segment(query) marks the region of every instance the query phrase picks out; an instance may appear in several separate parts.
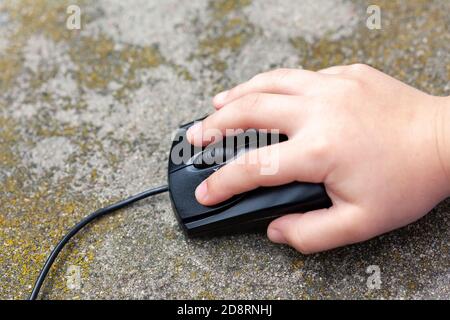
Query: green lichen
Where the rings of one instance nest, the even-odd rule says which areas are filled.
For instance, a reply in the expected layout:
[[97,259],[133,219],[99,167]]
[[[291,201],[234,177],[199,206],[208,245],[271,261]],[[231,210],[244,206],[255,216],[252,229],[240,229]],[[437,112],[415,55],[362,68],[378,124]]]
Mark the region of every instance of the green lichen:
[[194,79],[193,75],[184,67],[173,63],[169,63],[169,64],[175,71],[178,76],[183,79],[187,81],[193,81]]
[[246,31],[242,31],[240,28],[245,28],[246,24],[248,27],[248,22],[242,19],[234,18],[236,19],[227,20],[222,31],[219,35],[212,36],[205,39],[200,42],[200,48],[201,52],[207,54],[216,55],[223,50],[227,49],[233,52],[239,50],[242,46],[251,36],[250,32]]
[[[329,36],[325,36],[310,43],[306,41],[301,37],[291,39],[291,43],[299,51],[300,63],[304,69],[317,70],[335,65],[345,65],[355,63],[367,63],[404,81],[414,84],[424,90],[437,94],[442,93],[442,88],[446,85],[436,81],[435,76],[423,72],[426,65],[442,45],[443,41],[449,43],[450,36],[445,27],[448,23],[447,13],[431,5],[430,1],[414,0],[405,5],[403,1],[381,1],[377,3],[382,9],[382,30],[370,30],[366,27],[363,18],[356,31],[350,36],[343,39],[334,40]],[[366,8],[371,3],[364,0],[359,8]],[[366,12],[359,13],[364,17]],[[444,27],[437,28],[440,25]]]
[[17,135],[16,128],[13,121],[9,119],[4,117],[0,117],[0,168],[10,168],[14,166],[18,162],[18,158],[14,151],[14,146],[17,142]]
[[292,263],[292,267],[295,271],[303,269],[303,268],[305,264],[303,260],[299,259],[295,259]]
[[[228,63],[223,57],[222,52],[230,52],[237,55],[244,45],[254,36],[256,32],[254,27],[242,11],[242,9],[251,4],[251,0],[221,0],[219,1],[211,1],[209,7],[211,17],[206,26],[206,30],[214,30],[214,32],[207,32],[199,38],[198,51],[194,55],[193,59],[202,59],[202,61],[209,61],[206,66],[222,75],[228,68]],[[222,78],[221,81],[215,82],[212,91],[217,92],[222,90],[226,87],[225,82]]]
[[83,37],[76,40],[69,53],[71,58],[76,64],[78,68],[75,74],[75,78],[79,86],[85,88],[102,91],[107,90],[110,83],[114,82],[118,87],[113,93],[114,98],[124,103],[130,102],[128,98],[132,92],[140,88],[142,84],[137,73],[142,70],[155,68],[161,65],[166,65],[170,67],[177,73],[179,77],[185,80],[190,81],[194,79],[187,69],[170,61],[163,57],[156,45],[146,46],[139,46],[127,44],[122,44],[119,46],[110,38],[104,36],[100,36],[95,38]]
[[[29,189],[24,188],[25,172],[20,171],[4,180],[1,186],[0,219],[0,242],[7,250],[0,250],[0,264],[5,271],[2,275],[3,279],[0,283],[0,297],[17,299],[26,297],[28,288],[32,285],[37,275],[52,247],[73,224],[95,208],[102,206],[95,197],[88,199],[84,196],[78,195],[69,195],[67,191],[71,181],[54,185],[48,184],[46,180],[41,181]],[[83,278],[88,277],[90,265],[95,259],[93,248],[101,244],[101,238],[83,237],[85,233],[102,234],[114,229],[121,219],[116,219],[98,223],[88,228],[69,245],[60,256],[44,287],[44,293],[47,285],[51,285],[53,291],[67,291],[66,282],[66,274],[67,266],[72,265],[80,266]]]
[[117,91],[116,97],[121,98],[125,90],[135,89],[141,85],[137,82],[136,73],[141,69],[155,68],[165,62],[157,47],[143,47],[128,45],[124,45],[121,49],[117,49],[114,41],[106,37],[102,36],[97,38],[84,37],[77,40],[77,45],[71,47],[70,56],[78,67],[75,77],[80,86],[95,89],[103,90],[107,88],[110,82],[115,81],[122,87]]
[[[83,6],[86,2],[82,0],[60,0],[56,1],[38,0],[23,0],[19,1],[6,1],[3,8],[8,12],[10,19],[18,24],[19,26],[15,35],[25,39],[38,32],[43,34],[49,37],[55,41],[69,40],[73,37],[77,35],[78,31],[70,30],[66,28],[66,20],[68,16],[66,10],[69,5],[78,5],[83,10]],[[83,25],[89,21],[88,15],[81,15]]]
[[[45,103],[49,108],[39,108],[32,120],[25,123],[27,130],[26,136],[20,128],[24,126],[22,121],[0,116],[0,243],[4,248],[0,253],[0,264],[2,271],[0,286],[0,297],[5,298],[25,298],[52,247],[73,224],[88,213],[103,205],[97,198],[70,192],[73,181],[72,175],[53,184],[50,180],[51,172],[39,178],[32,175],[29,168],[22,164],[20,152],[18,146],[32,147],[36,140],[49,137],[63,136],[79,147],[80,153],[69,158],[67,163],[85,162],[93,152],[104,151],[101,144],[95,136],[96,128],[86,123],[76,127],[58,121],[52,116],[55,109],[82,109],[86,107],[83,99],[57,106],[51,93],[35,94],[42,84],[56,76],[58,69],[43,70],[39,68],[37,72],[29,75],[26,85],[29,91],[25,102],[32,104]],[[85,61],[75,61],[82,70],[87,70],[89,64],[93,66],[100,63],[99,75],[104,76],[109,70],[104,61],[109,62],[108,55],[113,52],[129,71],[125,72],[124,66],[110,64],[120,70],[120,76],[133,80],[135,69],[155,67],[162,60],[152,48],[142,48],[128,47],[121,51],[114,50],[112,42],[102,38],[97,43],[93,40],[80,37],[78,32],[68,31],[65,27],[67,1],[23,1],[21,2],[8,2],[2,9],[17,26],[10,39],[11,44],[5,52],[0,53],[0,88],[3,92],[15,85],[18,77],[24,71],[22,67],[23,63],[22,50],[27,41],[32,35],[41,34],[56,42],[65,41],[72,47],[80,43],[84,45],[80,49],[86,49],[92,59]],[[90,265],[95,260],[94,249],[102,243],[101,237],[83,237],[91,231],[96,234],[104,234],[113,229],[121,220],[120,212],[113,220],[101,221],[83,232],[62,252],[50,274],[43,289],[44,293],[51,287],[54,296],[64,292],[66,296],[71,294],[66,287],[66,271],[68,265],[80,265],[83,279],[88,277]],[[80,85],[96,87],[97,83],[94,77],[81,78]],[[95,183],[97,175],[93,170],[89,183]],[[116,156],[107,154],[107,158],[117,164]],[[117,75],[112,73],[107,81]],[[2,100],[2,109],[7,106]]]
[[218,18],[221,18],[234,11],[237,11],[251,4],[251,0],[215,0],[210,3],[210,7],[213,11],[214,16]]
[[0,90],[3,92],[10,88],[14,83],[17,76],[20,72],[22,66],[19,51],[20,46],[11,46],[2,53],[0,53]]
[[[82,6],[84,2],[83,0],[73,1],[64,0],[58,1],[34,0],[23,0],[21,1],[6,1],[0,4],[0,12],[7,14],[10,20],[15,22],[16,27],[13,32],[9,35],[9,41],[11,44],[4,52],[0,53],[0,83],[0,89],[3,91],[12,87],[23,68],[23,59],[21,50],[30,36],[39,33],[44,35],[56,41],[68,40],[78,35],[79,31],[68,30],[65,25],[67,17],[66,10],[67,6],[71,4]],[[83,23],[88,21],[87,17]]]
[[[11,36],[11,41],[13,45],[0,55],[0,89],[10,88],[22,70],[23,60],[21,51],[29,37],[36,34],[42,34],[56,42],[66,42],[70,48],[69,54],[72,60],[78,66],[74,76],[80,87],[98,90],[105,90],[112,81],[120,86],[113,95],[118,99],[126,103],[128,94],[141,86],[137,74],[139,70],[153,68],[165,63],[171,66],[184,79],[192,81],[192,77],[186,69],[164,59],[156,46],[137,46],[122,44],[118,50],[115,41],[102,35],[94,38],[81,36],[79,30],[68,30],[65,25],[67,17],[66,9],[69,4],[76,4],[83,10],[84,1],[63,1],[28,0],[15,2],[7,2],[0,10],[6,12],[12,21],[19,25]],[[33,89],[38,88],[42,83],[55,76],[57,69],[50,70],[40,70],[32,76],[29,86]],[[83,27],[94,18],[88,14],[81,14]]]

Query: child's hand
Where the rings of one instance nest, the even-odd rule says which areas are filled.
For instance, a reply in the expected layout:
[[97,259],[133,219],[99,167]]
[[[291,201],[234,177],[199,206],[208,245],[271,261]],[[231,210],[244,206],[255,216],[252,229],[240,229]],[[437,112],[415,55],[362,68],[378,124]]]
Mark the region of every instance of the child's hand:
[[[279,148],[279,157],[270,156],[277,153],[261,153],[256,149],[243,156],[258,162],[234,161],[214,173],[197,188],[196,197],[203,205],[212,205],[225,200],[236,194],[262,186],[278,185],[296,181],[324,183],[333,204],[331,208],[308,213],[287,215],[272,222],[268,229],[268,236],[273,242],[289,244],[303,253],[312,253],[366,240],[417,220],[450,194],[450,138],[446,132],[450,118],[447,98],[439,98],[425,94],[365,65],[351,65],[331,68],[317,72],[283,69],[261,74],[234,88],[215,97],[214,104],[218,110],[188,132],[189,140],[196,145],[208,143],[204,133],[211,129],[224,130],[234,128],[278,129],[289,137],[288,141],[265,148]],[[279,172],[274,175],[261,175],[261,164],[268,161],[279,161]]]

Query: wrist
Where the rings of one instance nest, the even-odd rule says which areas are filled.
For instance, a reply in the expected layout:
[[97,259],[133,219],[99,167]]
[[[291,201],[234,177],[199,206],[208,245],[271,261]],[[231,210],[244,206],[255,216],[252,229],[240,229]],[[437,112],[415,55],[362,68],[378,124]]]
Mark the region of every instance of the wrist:
[[447,196],[450,196],[450,97],[439,97],[438,109],[436,119],[436,139],[437,149],[443,172],[445,176],[447,183],[447,189],[448,191]]

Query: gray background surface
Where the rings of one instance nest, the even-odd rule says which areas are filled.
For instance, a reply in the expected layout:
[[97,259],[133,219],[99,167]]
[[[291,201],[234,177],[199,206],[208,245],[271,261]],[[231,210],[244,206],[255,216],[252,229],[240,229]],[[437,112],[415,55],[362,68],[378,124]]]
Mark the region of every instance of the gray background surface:
[[[129,195],[166,182],[166,164],[171,135],[179,125],[212,111],[210,100],[214,93],[245,80],[259,72],[282,66],[317,69],[333,65],[360,62],[370,64],[422,90],[439,95],[450,95],[450,2],[446,0],[426,1],[376,1],[382,10],[382,29],[370,31],[366,26],[368,1],[315,0],[293,1],[257,0],[179,1],[174,0],[100,1],[33,1],[0,1],[0,298],[25,298],[50,250],[70,226],[92,210]],[[449,247],[449,200],[419,222],[368,242],[312,256],[304,256],[287,247],[271,244],[263,234],[225,237],[208,240],[187,240],[179,230],[167,195],[161,195],[98,222],[82,231],[62,253],[44,286],[42,297],[72,299],[97,298],[287,298],[450,298]],[[71,31],[65,28],[68,3],[79,3],[83,29]],[[381,290],[370,290],[366,285],[366,267],[377,264],[381,270]],[[80,270],[79,289],[67,285],[74,277],[68,270]]]

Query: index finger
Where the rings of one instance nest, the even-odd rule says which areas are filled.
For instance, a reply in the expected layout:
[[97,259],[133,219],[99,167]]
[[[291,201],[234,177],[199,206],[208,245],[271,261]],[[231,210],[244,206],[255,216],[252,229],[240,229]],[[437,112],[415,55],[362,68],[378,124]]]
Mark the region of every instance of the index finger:
[[213,100],[213,103],[216,109],[220,109],[225,105],[239,98],[252,93],[268,93],[290,95],[298,95],[302,94],[312,86],[317,86],[317,81],[324,79],[326,75],[311,71],[300,69],[289,69],[283,68],[261,73],[249,80],[227,91],[222,92],[216,95]]

